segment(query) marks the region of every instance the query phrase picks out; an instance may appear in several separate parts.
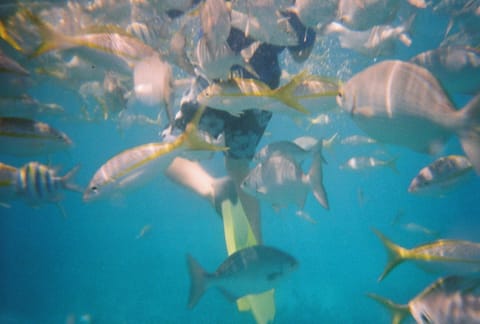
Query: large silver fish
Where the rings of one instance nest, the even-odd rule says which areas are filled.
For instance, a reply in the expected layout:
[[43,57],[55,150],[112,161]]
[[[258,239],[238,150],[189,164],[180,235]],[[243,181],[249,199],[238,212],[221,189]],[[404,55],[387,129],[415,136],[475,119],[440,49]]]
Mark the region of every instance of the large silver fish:
[[428,70],[411,63],[391,60],[387,60],[369,67],[355,75],[342,86],[337,98],[337,102],[342,109],[350,114],[357,125],[370,136],[379,141],[408,147],[416,151],[426,153],[435,153],[439,151],[452,134],[456,134],[460,139],[464,151],[478,173],[480,173],[480,95],[471,100],[461,111],[457,111],[439,83]]
[[42,154],[46,154],[69,148],[73,143],[66,134],[57,130],[45,123],[25,118],[9,117],[0,117],[0,153],[18,156],[30,156]]
[[228,299],[233,301],[241,297],[251,294],[257,294],[275,288],[281,280],[298,267],[297,261],[290,255],[276,248],[259,245],[239,250],[229,256],[217,269],[214,273],[207,273],[195,259],[189,255],[187,259],[189,272],[191,281],[190,292],[188,303],[188,308],[193,308],[198,302],[206,290],[210,287],[217,287]]
[[398,324],[403,322],[408,315],[412,315],[416,322],[424,324],[431,323],[480,323],[480,276],[451,276],[438,279],[409,301],[407,305],[400,305],[375,294],[368,294],[369,297],[375,300],[384,306],[391,312],[392,320],[392,324]]

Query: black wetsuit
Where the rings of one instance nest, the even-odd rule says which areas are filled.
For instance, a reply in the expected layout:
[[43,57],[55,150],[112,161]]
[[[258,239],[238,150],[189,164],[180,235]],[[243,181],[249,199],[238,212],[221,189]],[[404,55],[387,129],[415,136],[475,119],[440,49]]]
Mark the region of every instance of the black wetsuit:
[[[201,119],[199,126],[200,130],[206,132],[212,137],[216,139],[220,134],[224,134],[225,145],[229,148],[225,153],[228,157],[236,159],[251,159],[255,153],[258,144],[272,115],[268,111],[257,109],[257,107],[248,107],[241,116],[237,117],[226,112],[207,107]],[[277,56],[286,48],[263,43],[259,47],[249,61],[261,80],[273,89],[279,86],[281,70]],[[197,95],[208,86],[208,82],[198,76],[181,101],[181,108],[174,121],[173,129],[169,132],[174,135],[184,130],[187,124],[193,117],[199,106],[196,100]],[[291,25],[296,31],[300,45],[288,49],[293,50],[300,50],[313,45],[315,38],[315,32],[303,26],[294,14],[284,14],[289,16]],[[244,33],[232,27],[227,43],[236,54],[251,44],[255,40],[245,37]],[[232,66],[232,72],[237,72],[245,78],[255,78],[248,71],[239,66]]]

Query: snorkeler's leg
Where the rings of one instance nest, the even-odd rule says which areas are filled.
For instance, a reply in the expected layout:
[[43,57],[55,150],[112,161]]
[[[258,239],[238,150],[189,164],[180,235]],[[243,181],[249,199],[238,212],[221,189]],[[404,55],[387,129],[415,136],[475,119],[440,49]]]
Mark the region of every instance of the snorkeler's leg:
[[249,159],[235,159],[227,157],[226,156],[225,161],[226,169],[228,174],[233,181],[236,189],[236,191],[242,205],[258,244],[262,243],[261,225],[260,214],[260,208],[258,200],[244,192],[240,187],[241,183],[247,175],[249,171]]
[[183,186],[211,202],[214,196],[213,185],[215,179],[208,174],[201,166],[198,162],[194,162],[183,158],[177,157],[172,162],[165,173],[171,180]]
[[221,203],[227,199],[234,203],[236,202],[237,198],[236,190],[233,182],[229,177],[215,178],[210,175],[198,162],[194,162],[184,158],[176,157],[166,171],[165,174],[174,182],[181,185],[209,201],[213,206],[219,215],[222,216]]

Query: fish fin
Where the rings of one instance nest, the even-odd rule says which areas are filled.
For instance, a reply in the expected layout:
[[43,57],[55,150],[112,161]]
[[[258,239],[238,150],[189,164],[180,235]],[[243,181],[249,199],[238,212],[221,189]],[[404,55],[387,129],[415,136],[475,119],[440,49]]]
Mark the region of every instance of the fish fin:
[[16,41],[15,39],[8,34],[7,29],[2,21],[0,21],[0,38],[4,40],[6,42],[16,50],[20,52],[22,52],[24,51]]
[[313,157],[312,163],[308,175],[308,181],[312,189],[314,195],[317,200],[325,209],[329,210],[329,204],[327,194],[323,184],[322,159],[322,155],[318,152],[314,152]]
[[399,324],[403,322],[410,313],[410,310],[408,305],[403,305],[397,304],[388,299],[372,293],[368,293],[367,296],[372,299],[376,301],[382,305],[390,311],[392,319],[392,324]]
[[304,70],[296,75],[286,84],[278,88],[273,91],[273,97],[280,101],[286,105],[299,112],[305,114],[311,114],[296,98],[293,93],[300,83],[308,77],[308,72]]
[[201,106],[197,111],[192,121],[187,124],[184,134],[185,138],[184,145],[190,150],[199,150],[220,151],[224,151],[228,150],[228,147],[215,145],[207,142],[203,139],[201,137],[198,132],[198,126],[201,117],[206,107],[207,106]]
[[391,241],[379,231],[373,228],[372,230],[383,243],[387,253],[387,259],[388,257],[387,264],[383,272],[378,279],[378,281],[382,281],[395,267],[406,259],[408,255],[409,250],[406,249],[397,245]]
[[25,8],[24,11],[29,20],[37,27],[41,38],[41,43],[34,52],[29,55],[31,57],[37,57],[45,53],[59,49],[69,48],[75,46],[71,40],[71,38],[57,31],[52,27],[45,22],[38,16],[34,14],[29,10]]
[[55,202],[56,207],[58,208],[60,213],[61,213],[63,219],[67,219],[67,215],[65,210],[63,206],[58,202]]
[[259,186],[261,187],[257,187],[256,191],[259,193],[263,194],[267,194],[267,190],[268,191],[266,187],[264,186]]
[[203,295],[207,288],[208,280],[208,274],[196,260],[189,254],[187,254],[187,262],[190,279],[191,280],[189,297],[187,306],[191,309],[195,306]]
[[323,142],[323,147],[327,149],[332,149],[334,148],[334,144],[338,142],[338,132],[327,139],[322,140]]
[[394,173],[399,174],[399,170],[398,170],[396,162],[398,161],[398,157],[396,157],[391,159],[386,162],[386,166],[390,168]]
[[477,174],[480,174],[480,95],[476,95],[459,113],[462,114],[464,122],[464,126],[459,132],[460,141],[464,151],[467,157],[472,164]]
[[82,193],[85,190],[78,185],[77,185],[71,182],[71,180],[78,171],[80,167],[80,165],[75,166],[75,167],[62,177],[61,176],[61,181],[63,188],[73,191]]

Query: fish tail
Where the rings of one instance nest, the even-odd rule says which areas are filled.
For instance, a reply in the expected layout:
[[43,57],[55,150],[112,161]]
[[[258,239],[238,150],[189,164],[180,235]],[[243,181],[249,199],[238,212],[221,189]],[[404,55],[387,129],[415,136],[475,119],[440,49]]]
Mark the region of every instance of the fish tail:
[[397,304],[388,299],[372,293],[368,293],[367,296],[376,301],[382,305],[390,311],[392,318],[392,324],[399,324],[403,322],[410,313],[410,310],[408,305],[403,305]]
[[206,290],[207,286],[207,281],[208,275],[202,267],[192,256],[188,254],[187,257],[187,262],[190,279],[191,280],[189,297],[187,306],[191,309],[195,306],[203,295]]
[[463,120],[462,127],[458,133],[462,147],[467,157],[472,164],[477,174],[480,174],[480,95],[476,95],[459,113],[462,114]]
[[71,42],[69,37],[57,31],[46,23],[39,17],[27,9],[24,9],[25,13],[32,23],[37,27],[40,34],[41,40],[41,44],[28,56],[32,57],[37,57],[45,53],[56,50],[62,48],[67,48],[75,46]]
[[0,21],[0,38],[4,40],[6,42],[16,50],[20,52],[23,52],[23,48],[19,45],[13,37],[11,37],[7,31],[7,29],[2,21]]
[[397,245],[391,241],[379,231],[375,229],[372,229],[375,234],[377,235],[384,245],[387,253],[387,259],[388,257],[387,264],[383,272],[378,279],[378,281],[382,281],[396,266],[405,260],[408,254],[408,250],[404,248]]
[[229,149],[224,146],[215,145],[206,141],[199,135],[198,130],[198,126],[199,122],[204,110],[205,110],[205,105],[199,108],[191,122],[187,124],[184,135],[185,137],[184,145],[190,150],[196,150],[219,151],[225,151]]
[[273,94],[274,98],[280,101],[286,105],[299,112],[305,114],[311,114],[295,97],[294,92],[299,85],[308,75],[308,71],[302,71],[295,76],[286,84],[276,89]]
[[309,182],[312,189],[314,195],[317,200],[325,209],[329,210],[329,204],[327,194],[323,184],[323,180],[322,163],[323,158],[320,152],[314,152],[313,155],[312,164],[309,171],[308,176]]
[[334,144],[338,142],[338,132],[337,132],[329,138],[324,140],[323,141],[323,147],[327,149],[332,149],[334,148]]
[[391,170],[397,174],[399,174],[399,169],[398,171],[397,165],[398,157],[396,157],[391,159],[386,162],[386,166],[390,168]]
[[77,165],[71,170],[61,178],[61,183],[63,188],[66,189],[73,191],[79,192],[83,192],[85,190],[79,186],[71,182],[71,181],[74,176],[78,171],[80,167],[81,166]]

